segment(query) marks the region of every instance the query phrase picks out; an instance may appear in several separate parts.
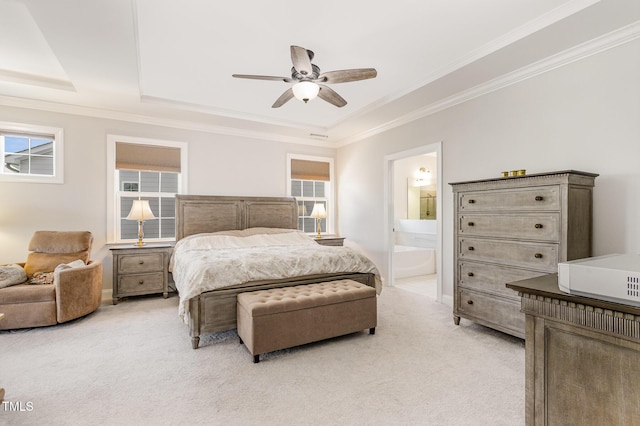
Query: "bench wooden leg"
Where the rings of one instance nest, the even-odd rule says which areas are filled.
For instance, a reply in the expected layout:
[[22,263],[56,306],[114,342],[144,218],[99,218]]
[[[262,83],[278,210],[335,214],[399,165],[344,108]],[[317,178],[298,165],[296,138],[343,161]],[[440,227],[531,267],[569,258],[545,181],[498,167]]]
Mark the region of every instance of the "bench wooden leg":
[[371,328],[370,327],[369,331],[371,335],[374,335],[375,333],[375,327]]

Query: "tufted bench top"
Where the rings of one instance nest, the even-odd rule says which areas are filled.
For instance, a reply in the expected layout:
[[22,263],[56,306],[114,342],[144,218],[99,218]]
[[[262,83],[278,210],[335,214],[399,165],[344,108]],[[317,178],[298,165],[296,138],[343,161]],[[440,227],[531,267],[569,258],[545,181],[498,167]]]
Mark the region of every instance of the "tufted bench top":
[[352,280],[345,279],[331,282],[319,283],[241,293],[237,297],[238,304],[253,317],[261,316],[310,308],[372,297],[376,298],[376,293],[374,288]]

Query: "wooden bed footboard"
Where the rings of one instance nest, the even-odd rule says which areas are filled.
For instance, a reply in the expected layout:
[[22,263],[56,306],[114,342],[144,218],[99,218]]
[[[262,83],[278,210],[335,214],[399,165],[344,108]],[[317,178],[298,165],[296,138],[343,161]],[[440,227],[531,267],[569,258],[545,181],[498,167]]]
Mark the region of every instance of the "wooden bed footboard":
[[242,292],[254,291],[280,287],[284,287],[346,279],[357,281],[375,288],[375,278],[373,273],[335,273],[329,274],[304,276],[280,280],[273,280],[257,281],[236,286],[226,287],[204,293],[194,298],[189,301],[189,324],[192,347],[196,350],[199,346],[201,334],[228,330],[236,328],[237,305],[237,295]]

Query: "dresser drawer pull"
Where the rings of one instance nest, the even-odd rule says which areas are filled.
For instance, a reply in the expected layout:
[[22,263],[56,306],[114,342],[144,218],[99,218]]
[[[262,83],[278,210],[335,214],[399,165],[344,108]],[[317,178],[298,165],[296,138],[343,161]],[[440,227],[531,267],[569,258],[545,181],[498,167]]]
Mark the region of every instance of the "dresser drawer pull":
[[542,196],[536,196],[535,199],[535,201],[543,201],[544,199],[544,197]]
[[473,199],[469,199],[468,202],[470,204],[474,204],[475,202],[475,200]]
[[469,246],[468,249],[470,251],[474,251],[475,250],[473,246]]
[[138,284],[140,285],[144,284],[144,280],[139,280]]
[[535,224],[535,228],[537,229],[541,229],[543,228],[543,224]]
[[469,300],[468,299],[467,304],[472,305],[473,305],[474,301],[473,303],[473,300]]
[[472,227],[473,226],[475,225],[474,222],[468,222],[468,226]]
[[143,260],[139,260],[139,264],[141,265],[145,263],[144,262]]
[[540,253],[535,253],[534,256],[536,259],[540,259],[544,256]]
[[468,272],[468,274],[466,274],[470,277],[473,277],[474,275],[474,273],[472,272]]

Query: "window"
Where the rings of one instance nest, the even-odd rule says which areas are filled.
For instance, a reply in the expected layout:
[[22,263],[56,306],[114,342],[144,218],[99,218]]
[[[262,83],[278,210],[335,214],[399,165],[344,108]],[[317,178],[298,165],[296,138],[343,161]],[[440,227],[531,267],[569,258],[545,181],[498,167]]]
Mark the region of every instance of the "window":
[[140,199],[148,201],[155,218],[144,221],[144,241],[165,241],[175,239],[175,194],[186,193],[186,161],[187,149],[186,144],[178,142],[154,141],[144,139],[113,136],[108,136],[109,153],[108,157],[110,176],[110,204],[109,211],[113,212],[110,218],[110,233],[113,242],[121,242],[136,241],[138,237],[138,225],[136,221],[127,219],[134,200]]
[[333,159],[329,158],[289,155],[287,167],[288,171],[288,194],[296,198],[298,205],[298,229],[307,233],[317,233],[317,219],[311,216],[315,203],[323,204],[327,213],[327,218],[320,219],[321,233],[333,233],[332,223],[333,211],[332,201],[333,187],[332,179],[333,171]]
[[63,130],[59,128],[54,128],[22,124],[0,122],[0,152],[4,164],[0,170],[0,181],[19,182],[63,183]]

